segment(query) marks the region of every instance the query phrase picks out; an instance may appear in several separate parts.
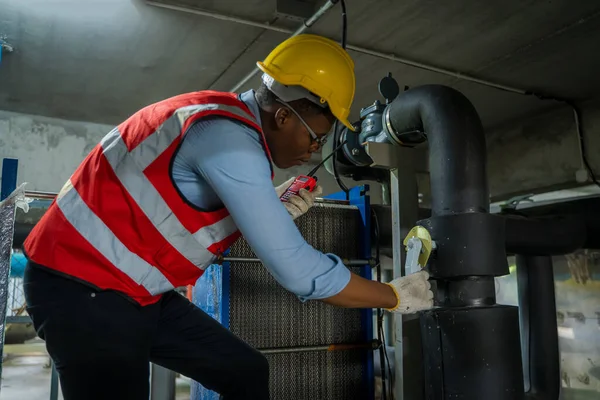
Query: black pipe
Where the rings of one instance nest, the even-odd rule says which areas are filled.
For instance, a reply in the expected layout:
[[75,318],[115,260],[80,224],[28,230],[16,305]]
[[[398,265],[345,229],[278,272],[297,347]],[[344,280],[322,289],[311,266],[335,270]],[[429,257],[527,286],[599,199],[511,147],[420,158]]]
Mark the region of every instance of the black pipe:
[[[509,253],[527,255],[556,255],[569,254],[588,245],[588,238],[586,222],[583,216],[564,216],[560,217],[540,218],[536,219],[517,217],[505,217],[505,239],[506,249]],[[596,241],[597,239],[590,237]]]
[[554,278],[552,264],[552,258],[548,256],[529,256],[517,255],[517,274],[523,356],[524,375],[529,377],[529,389],[526,396],[532,399],[555,400],[559,399],[561,381],[560,372],[560,363],[555,298]]
[[[580,210],[577,214],[561,215],[557,213],[569,207],[569,203],[563,203],[561,208],[555,207],[535,216],[493,215],[498,219],[504,219],[504,237],[506,252],[510,254],[535,255],[558,255],[569,254],[581,248],[600,249],[600,214],[591,210]],[[379,239],[381,254],[391,257],[393,244],[392,238],[391,209],[388,205],[371,205],[377,215],[380,226]],[[419,219],[425,219],[430,217],[430,209],[419,209]],[[600,199],[594,203],[594,209],[600,209]]]
[[25,240],[35,225],[36,224],[24,223],[20,223],[16,222],[14,227],[13,242],[12,247],[16,249],[21,249]]
[[423,312],[420,317],[422,339],[424,351],[423,356],[425,379],[425,400],[522,400],[524,395],[519,329],[519,316],[517,307],[501,305],[489,307],[462,307],[438,308]]
[[405,91],[393,101],[384,113],[384,126],[390,136],[395,137],[406,132],[422,131],[427,134],[429,151],[429,164],[432,206],[432,215],[437,216],[460,213],[489,212],[489,192],[487,180],[486,151],[484,132],[480,119],[473,105],[463,94],[449,87],[438,85],[425,85]]
[[428,266],[430,275],[442,289],[443,298],[436,298],[441,307],[421,314],[420,319],[425,360],[425,378],[426,398],[434,400],[452,397],[468,400],[491,399],[522,399],[523,385],[517,307],[495,305],[494,277],[509,274],[504,242],[504,220],[489,213],[489,192],[487,178],[485,137],[480,119],[474,107],[466,97],[454,89],[438,85],[427,85],[408,90],[396,98],[383,112],[382,123],[389,142],[401,145],[403,133],[424,132],[427,136],[429,151],[429,165],[432,207],[431,218],[417,222],[429,231],[436,244],[436,251]]

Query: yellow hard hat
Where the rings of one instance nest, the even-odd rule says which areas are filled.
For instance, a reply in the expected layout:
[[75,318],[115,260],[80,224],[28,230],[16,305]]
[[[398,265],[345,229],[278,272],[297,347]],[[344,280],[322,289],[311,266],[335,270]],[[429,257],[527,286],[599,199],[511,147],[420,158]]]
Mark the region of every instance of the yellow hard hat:
[[328,105],[333,115],[342,123],[350,129],[354,129],[348,119],[355,92],[355,83],[354,64],[350,56],[337,42],[321,36],[310,34],[302,34],[289,38],[280,44],[261,62],[257,62],[257,66],[266,74],[281,85],[299,86],[316,95],[321,104]]

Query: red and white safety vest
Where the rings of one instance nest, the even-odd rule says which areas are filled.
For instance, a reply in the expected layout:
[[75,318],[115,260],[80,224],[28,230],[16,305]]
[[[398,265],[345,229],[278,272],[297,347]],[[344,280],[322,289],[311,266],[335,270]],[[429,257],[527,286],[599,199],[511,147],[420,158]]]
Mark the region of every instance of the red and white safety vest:
[[241,235],[226,208],[210,211],[203,211],[188,203],[179,193],[170,176],[170,169],[176,153],[188,128],[200,118],[217,115],[241,121],[261,134],[267,158],[270,154],[260,126],[247,106],[232,93],[202,91],[177,96],[151,105],[139,111],[104,137],[79,166],[25,241],[24,250],[32,261],[89,283],[99,288],[115,290],[124,293],[142,305],[157,302],[160,294],[177,287],[195,283],[207,267]]

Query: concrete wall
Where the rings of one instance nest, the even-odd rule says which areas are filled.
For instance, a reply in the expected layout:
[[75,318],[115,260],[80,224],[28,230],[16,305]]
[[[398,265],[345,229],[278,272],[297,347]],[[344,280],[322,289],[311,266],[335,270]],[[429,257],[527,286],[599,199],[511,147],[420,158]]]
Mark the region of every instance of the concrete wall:
[[[0,111],[0,159],[8,157],[19,159],[18,183],[27,182],[26,190],[57,192],[88,153],[113,126],[71,121],[16,113]],[[276,171],[275,183],[279,184],[291,177],[308,173],[312,166],[306,166]],[[340,190],[337,185],[334,178],[323,169],[318,173],[319,182],[323,186],[325,194],[336,192]],[[378,185],[371,183],[373,191],[373,200],[379,203],[381,196]],[[347,185],[356,186],[356,182],[346,180]]]
[[106,125],[69,121],[51,118],[0,111],[0,159],[8,157],[18,159],[18,183],[27,182],[26,190],[57,192],[63,185],[81,161],[93,147],[112,127]]

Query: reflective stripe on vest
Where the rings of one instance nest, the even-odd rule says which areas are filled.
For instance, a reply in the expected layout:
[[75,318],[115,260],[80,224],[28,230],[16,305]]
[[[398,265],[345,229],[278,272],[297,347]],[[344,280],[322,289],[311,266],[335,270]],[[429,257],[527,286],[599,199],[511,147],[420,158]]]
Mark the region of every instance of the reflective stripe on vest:
[[[130,151],[124,141],[117,127],[102,139],[101,144],[103,157],[107,160],[121,184],[158,231],[170,244],[176,250],[191,263],[202,270],[215,261],[217,255],[208,250],[212,245],[220,242],[236,232],[237,228],[230,215],[210,225],[204,226],[194,232],[188,231],[171,210],[159,192],[143,172],[149,166],[176,140],[180,137],[188,119],[199,113],[211,110],[218,110],[233,114],[257,124],[254,118],[238,107],[218,104],[200,104],[179,108],[152,133]],[[57,205],[70,223],[91,245],[108,259],[112,264],[153,295],[173,289],[173,285],[161,271],[129,250],[94,212],[87,205],[76,189],[69,180],[57,198]]]
[[156,268],[148,263],[132,252],[119,240],[93,211],[89,208],[69,181],[68,181],[57,197],[57,205],[74,228],[97,250],[101,253],[116,267],[131,278],[136,283],[143,286],[152,295],[159,294],[174,288],[170,281]]

